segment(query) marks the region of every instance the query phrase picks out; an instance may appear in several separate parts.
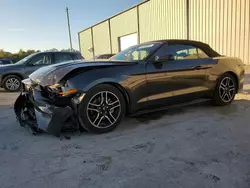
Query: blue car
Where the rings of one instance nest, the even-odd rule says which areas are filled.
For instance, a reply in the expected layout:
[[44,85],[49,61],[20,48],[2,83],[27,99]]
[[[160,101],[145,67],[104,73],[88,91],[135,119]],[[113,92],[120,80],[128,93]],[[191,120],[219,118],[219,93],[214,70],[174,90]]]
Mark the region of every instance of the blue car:
[[28,56],[14,64],[1,65],[0,68],[0,87],[4,88],[6,91],[11,92],[16,92],[20,90],[22,86],[21,81],[24,79],[28,78],[29,75],[38,69],[45,66],[53,64],[60,63],[66,61],[77,60],[81,59],[80,60],[84,59],[80,53],[81,52],[38,52],[40,53],[35,53]]
[[13,64],[13,62],[9,59],[0,59],[0,67],[2,65]]

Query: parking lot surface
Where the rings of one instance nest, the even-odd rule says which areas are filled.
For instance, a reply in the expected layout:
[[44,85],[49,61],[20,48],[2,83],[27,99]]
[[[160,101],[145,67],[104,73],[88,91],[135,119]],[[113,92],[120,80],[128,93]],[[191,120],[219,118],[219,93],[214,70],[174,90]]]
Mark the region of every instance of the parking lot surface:
[[138,188],[170,187],[191,188],[208,188],[212,187],[225,188],[250,188],[250,76],[247,74],[243,93],[239,94],[230,106],[220,107],[214,107],[207,103],[188,107],[178,108],[162,112],[154,113],[133,118],[129,117],[113,132],[101,135],[95,135],[88,133],[67,133],[71,140],[61,140],[50,135],[44,134],[33,137],[27,129],[19,127],[13,112],[13,104],[18,94],[0,91],[0,188],[20,187],[27,188],[58,188],[98,187],[117,188],[133,187]]

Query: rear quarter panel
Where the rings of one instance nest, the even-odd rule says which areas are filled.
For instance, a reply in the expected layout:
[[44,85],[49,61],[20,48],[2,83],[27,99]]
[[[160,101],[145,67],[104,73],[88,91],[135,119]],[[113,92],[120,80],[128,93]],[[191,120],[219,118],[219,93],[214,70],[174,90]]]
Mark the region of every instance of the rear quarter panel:
[[238,90],[242,89],[244,80],[244,73],[245,75],[244,65],[241,59],[237,58],[225,57],[216,57],[215,60],[217,60],[217,63],[210,68],[212,69],[208,69],[207,76],[208,74],[208,83],[210,88],[213,89],[215,88],[218,80],[224,73],[229,72],[235,75],[237,78]]

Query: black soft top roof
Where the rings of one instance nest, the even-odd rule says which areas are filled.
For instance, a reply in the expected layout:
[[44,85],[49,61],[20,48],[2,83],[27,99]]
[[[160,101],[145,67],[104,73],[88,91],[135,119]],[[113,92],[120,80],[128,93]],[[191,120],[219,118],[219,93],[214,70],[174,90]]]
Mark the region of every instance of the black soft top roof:
[[222,56],[219,53],[214,50],[207,44],[202,42],[191,40],[159,40],[155,41],[148,42],[146,43],[158,42],[170,44],[174,44],[189,45],[195,46],[201,49],[210,57],[215,57]]

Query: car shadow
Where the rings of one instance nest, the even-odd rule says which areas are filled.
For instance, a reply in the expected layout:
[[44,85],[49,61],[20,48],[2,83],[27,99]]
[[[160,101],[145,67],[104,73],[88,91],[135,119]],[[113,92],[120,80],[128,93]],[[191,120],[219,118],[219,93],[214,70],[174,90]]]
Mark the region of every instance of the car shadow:
[[187,110],[183,107],[179,107],[181,108],[174,108],[166,110],[155,112],[153,112],[149,113],[134,117],[137,121],[141,123],[145,123],[147,124],[151,121],[160,119],[164,116],[166,115],[170,116],[173,115],[171,116],[178,114],[182,114],[186,112]]
[[148,113],[136,116],[130,117],[126,117],[125,119],[117,129],[119,131],[123,131],[133,129],[139,128],[137,127],[141,126],[146,126],[152,123],[152,122],[160,120],[165,117],[172,117],[178,115],[182,115],[186,113],[192,113],[195,108],[209,108],[212,106],[210,101],[205,102],[199,103],[198,103],[186,106],[169,108],[170,109],[154,112]]
[[[111,139],[117,137],[124,136],[134,131],[143,130],[149,130],[157,128],[164,126],[171,126],[177,123],[179,123],[179,119],[183,119],[182,115],[186,115],[186,120],[190,120],[194,119],[198,113],[205,117],[217,115],[225,119],[230,117],[236,115],[243,110],[250,109],[250,100],[246,100],[238,100],[234,101],[231,105],[220,107],[212,106],[210,102],[199,103],[192,105],[180,107],[176,107],[171,109],[141,115],[134,117],[126,117],[118,127],[113,132],[105,133],[107,134],[98,135],[85,131],[81,131],[81,132],[69,130],[61,133],[60,139],[63,140],[79,139],[83,137],[87,138],[95,136],[98,136],[98,139],[103,138]],[[41,134],[46,137],[46,136],[50,137],[52,135],[45,133]]]
[[[233,115],[237,115],[238,112],[250,108],[250,99],[240,99],[233,101],[233,103],[229,105],[225,106],[215,106],[211,104],[211,101],[204,102],[186,106],[171,108],[170,109],[157,112],[154,112],[134,117],[129,117],[125,118],[125,119],[117,129],[117,131],[122,131],[126,130],[135,129],[139,127],[140,126],[157,126],[157,124],[161,124],[164,123],[161,119],[169,119],[169,123],[167,120],[166,124],[169,125],[173,124],[173,122],[178,121],[179,121],[179,116],[185,115],[186,113],[186,118],[189,120],[196,117],[199,117],[199,114],[206,117],[210,115],[220,115],[224,117],[222,118],[230,118],[232,114]],[[172,121],[172,116],[174,120],[175,121]],[[154,120],[155,122],[156,124],[154,124]]]
[[250,94],[250,74],[246,74],[245,77],[244,84],[244,88],[242,92],[240,93],[246,94]]
[[[154,112],[149,113],[131,117],[132,116],[125,117],[124,119],[114,132],[119,135],[120,133],[138,128],[140,126],[148,125],[149,124],[153,121],[159,120],[164,117],[166,116],[170,116],[179,115],[187,112],[189,107],[196,106],[205,106],[209,104],[202,103],[201,104],[197,104],[184,108],[186,107],[176,107],[171,109]],[[93,134],[88,132],[81,129],[82,131],[83,132],[79,132],[70,130],[68,130],[61,133],[62,140],[65,136],[65,139],[67,139],[67,137],[72,137],[76,135],[85,135],[83,136],[93,135]],[[111,133],[107,133],[107,137],[109,134]]]

